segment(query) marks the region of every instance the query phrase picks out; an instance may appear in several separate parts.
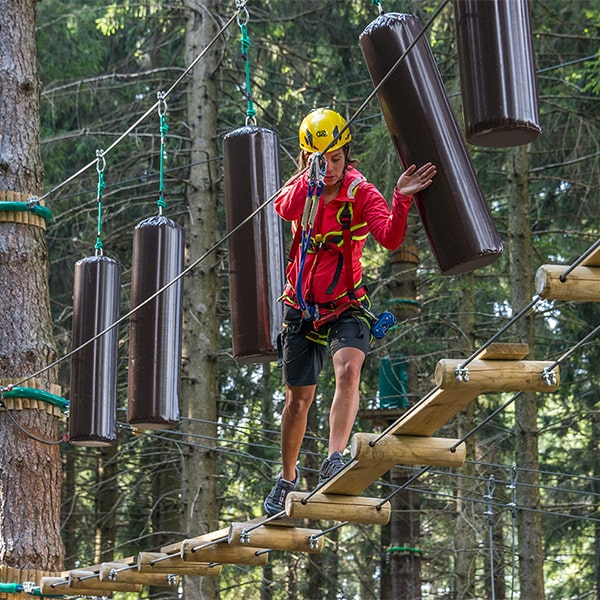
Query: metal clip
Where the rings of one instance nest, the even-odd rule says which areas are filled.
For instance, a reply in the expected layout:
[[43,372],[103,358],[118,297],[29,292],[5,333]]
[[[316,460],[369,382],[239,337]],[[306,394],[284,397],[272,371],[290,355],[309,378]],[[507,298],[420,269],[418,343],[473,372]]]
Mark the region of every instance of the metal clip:
[[311,535],[308,539],[309,549],[313,550],[318,549],[318,539],[315,537]]
[[454,370],[455,377],[458,382],[468,382],[469,380],[469,375],[468,368],[461,365],[460,365]]
[[251,533],[246,530],[243,530],[240,534],[240,543],[243,544],[249,544],[250,542],[250,537]]
[[36,207],[40,205],[40,200],[38,196],[32,196],[27,199],[27,206],[29,210],[33,210]]
[[542,373],[542,377],[547,386],[551,386],[556,385],[557,381],[556,373],[553,369],[551,370],[547,368],[545,368]]

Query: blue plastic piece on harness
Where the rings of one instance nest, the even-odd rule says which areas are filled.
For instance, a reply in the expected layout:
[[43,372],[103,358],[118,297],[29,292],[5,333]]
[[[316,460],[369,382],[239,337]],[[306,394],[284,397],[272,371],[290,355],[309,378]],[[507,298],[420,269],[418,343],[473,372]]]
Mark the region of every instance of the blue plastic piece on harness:
[[374,338],[379,339],[383,338],[386,334],[388,330],[396,324],[396,318],[390,311],[385,311],[385,312],[378,314],[372,323],[371,328],[371,332]]

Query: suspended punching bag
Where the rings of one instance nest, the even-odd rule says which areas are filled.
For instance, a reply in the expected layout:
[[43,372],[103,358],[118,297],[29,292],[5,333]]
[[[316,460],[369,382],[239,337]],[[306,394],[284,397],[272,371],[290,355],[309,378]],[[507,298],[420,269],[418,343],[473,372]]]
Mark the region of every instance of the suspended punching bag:
[[[442,272],[447,275],[465,273],[489,264],[502,254],[502,242],[496,230],[463,142],[431,50],[425,38],[421,37],[378,90],[377,96],[400,161],[405,168],[414,163],[418,166],[430,161],[437,166],[437,174],[428,188],[416,195],[416,204],[432,249]],[[405,14],[390,13],[381,15],[361,33],[359,43],[373,82],[377,86],[414,41],[423,27],[416,17]]]
[[[269,203],[229,238],[229,282],[233,355],[239,362],[269,362],[277,359],[276,339],[282,319],[282,304],[276,301],[284,286],[284,261],[282,224],[274,209],[273,204]],[[223,144],[227,225],[229,232],[255,211],[277,191],[280,185],[278,143],[277,135],[270,130],[253,126],[247,126],[234,130],[225,136]]]
[[[116,404],[118,348],[118,327],[114,326],[98,338],[76,351],[71,358],[71,373],[69,427],[69,439],[72,444],[84,446],[107,446],[116,440]],[[73,347],[78,348],[115,323],[119,319],[120,267],[116,261],[104,256],[91,256],[76,262],[74,273],[73,318],[72,336]]]
[[183,228],[165,216],[154,216],[139,222],[134,231],[132,263],[131,304],[132,310],[140,306],[132,315],[130,325],[128,385],[128,422],[136,427],[151,429],[171,426],[179,422],[179,385],[181,342],[182,304],[182,279],[178,280],[150,301],[143,303],[182,273],[183,267],[184,235]]
[[534,140],[540,133],[536,79],[527,0],[454,0],[457,43],[466,137],[469,142],[478,146],[505,147],[527,144]]

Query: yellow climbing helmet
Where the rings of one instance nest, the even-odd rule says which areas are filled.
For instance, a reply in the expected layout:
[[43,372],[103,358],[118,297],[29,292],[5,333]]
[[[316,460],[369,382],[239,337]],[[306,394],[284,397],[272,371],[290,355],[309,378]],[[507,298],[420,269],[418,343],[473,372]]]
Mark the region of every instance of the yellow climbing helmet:
[[[322,152],[326,149],[330,152],[342,147],[351,141],[351,136],[349,128],[344,129],[347,124],[346,120],[337,112],[328,108],[318,108],[312,110],[303,120],[299,129],[299,142],[300,148],[309,152]],[[341,137],[339,134],[343,130]]]

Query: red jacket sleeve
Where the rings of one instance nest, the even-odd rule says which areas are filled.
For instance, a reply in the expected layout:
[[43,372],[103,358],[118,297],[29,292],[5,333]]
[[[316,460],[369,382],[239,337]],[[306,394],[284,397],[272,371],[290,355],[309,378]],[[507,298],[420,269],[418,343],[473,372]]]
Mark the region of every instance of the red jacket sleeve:
[[400,193],[394,187],[394,192],[391,211],[385,199],[374,185],[365,182],[361,185],[360,196],[362,207],[362,217],[366,223],[369,230],[377,242],[388,250],[395,250],[400,246],[404,239],[406,233],[408,212],[413,198]]
[[306,175],[303,174],[285,184],[274,201],[274,207],[278,215],[286,221],[293,221],[301,218],[306,201],[307,193],[307,184]]

